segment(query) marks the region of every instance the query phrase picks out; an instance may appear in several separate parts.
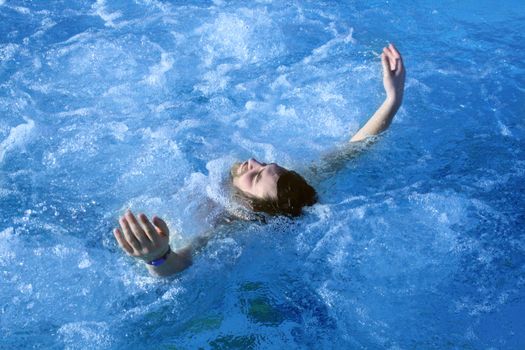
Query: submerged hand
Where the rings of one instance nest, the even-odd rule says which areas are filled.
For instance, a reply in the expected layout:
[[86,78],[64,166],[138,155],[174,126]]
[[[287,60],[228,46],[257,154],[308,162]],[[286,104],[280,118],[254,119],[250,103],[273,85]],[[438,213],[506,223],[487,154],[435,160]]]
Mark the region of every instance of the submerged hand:
[[139,214],[139,220],[134,216],[132,212],[128,210],[125,215],[121,217],[119,221],[121,229],[116,228],[113,233],[121,248],[129,255],[147,262],[160,258],[169,250],[169,230],[167,224],[161,219],[157,217],[153,217],[153,224],[148,220],[147,216],[143,214]]
[[381,57],[383,69],[383,82],[387,97],[390,100],[396,104],[401,104],[404,89],[405,77],[405,71],[402,58],[400,54],[393,44],[389,44],[389,46],[384,48]]

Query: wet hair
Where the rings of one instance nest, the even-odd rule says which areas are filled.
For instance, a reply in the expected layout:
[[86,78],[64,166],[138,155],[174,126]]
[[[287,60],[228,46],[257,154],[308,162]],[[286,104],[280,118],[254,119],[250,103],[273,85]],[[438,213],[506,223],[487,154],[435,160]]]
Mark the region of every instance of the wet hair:
[[247,207],[256,212],[263,212],[272,215],[284,215],[294,217],[300,215],[304,206],[311,206],[317,202],[317,194],[314,188],[308,184],[304,178],[296,172],[287,170],[279,176],[277,183],[277,198],[257,198],[236,189],[235,195],[240,202]]

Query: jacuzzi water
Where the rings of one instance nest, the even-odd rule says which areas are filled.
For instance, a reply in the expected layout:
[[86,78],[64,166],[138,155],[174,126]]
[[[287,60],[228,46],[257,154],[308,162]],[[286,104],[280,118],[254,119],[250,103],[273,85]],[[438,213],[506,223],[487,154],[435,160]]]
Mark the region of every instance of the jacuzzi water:
[[[525,235],[524,228],[525,4],[521,1],[252,1],[0,1],[0,348],[111,349],[525,349]],[[276,219],[265,224],[239,221],[217,233],[187,271],[168,279],[156,279],[118,248],[110,231],[126,208],[164,217],[172,228],[172,246],[180,245],[210,225],[206,203],[213,200],[219,208],[229,200],[223,185],[230,163],[252,156],[301,171],[350,138],[384,99],[378,54],[389,41],[396,43],[405,58],[407,77],[405,100],[390,129],[362,154],[316,185],[321,201],[296,220]]]

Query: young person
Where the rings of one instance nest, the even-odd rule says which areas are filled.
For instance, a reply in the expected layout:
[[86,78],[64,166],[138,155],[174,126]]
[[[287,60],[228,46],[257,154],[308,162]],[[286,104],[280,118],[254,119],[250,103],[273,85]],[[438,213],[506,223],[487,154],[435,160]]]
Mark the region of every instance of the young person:
[[[250,159],[242,163],[235,163],[231,170],[232,185],[234,189],[236,199],[245,206],[255,212],[262,212],[272,215],[285,215],[293,217],[300,215],[303,207],[313,205],[317,200],[315,189],[307,183],[303,177],[295,172],[284,168],[275,163],[268,164],[260,162],[254,159]],[[201,236],[184,248],[172,252],[169,243],[169,228],[163,220],[156,216],[150,221],[145,214],[139,214],[137,218],[131,211],[127,211],[119,220],[120,228],[114,229],[114,235],[119,245],[127,254],[145,262],[150,274],[157,276],[168,276],[183,270],[191,265],[193,252],[205,244],[210,236]],[[383,76],[383,83],[387,98],[361,129],[351,138],[350,142],[362,141],[371,136],[377,135],[388,128],[394,116],[402,103],[405,78],[405,71],[401,55],[393,45],[384,48],[381,57]],[[330,162],[337,161],[337,155]]]

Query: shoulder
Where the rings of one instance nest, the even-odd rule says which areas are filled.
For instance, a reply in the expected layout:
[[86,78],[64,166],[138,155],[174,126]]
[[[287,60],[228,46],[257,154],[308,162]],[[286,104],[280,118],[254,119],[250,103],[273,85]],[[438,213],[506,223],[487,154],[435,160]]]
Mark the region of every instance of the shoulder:
[[344,168],[346,164],[364,152],[377,137],[371,137],[362,141],[352,142],[348,142],[324,154],[318,162],[310,166],[309,171],[316,180],[320,181],[331,176],[336,172]]

